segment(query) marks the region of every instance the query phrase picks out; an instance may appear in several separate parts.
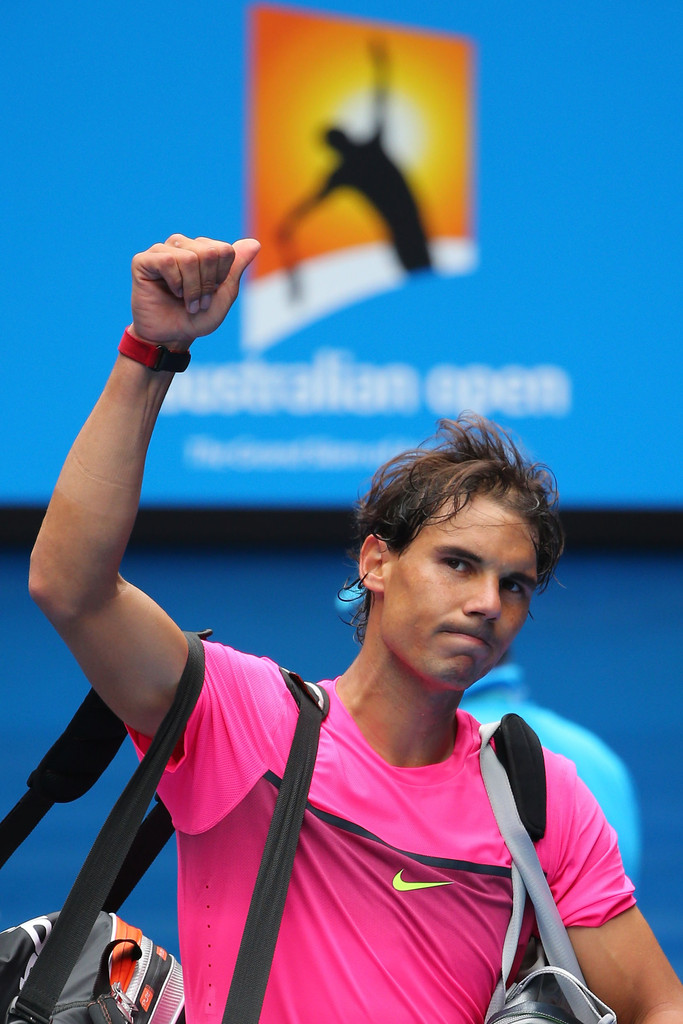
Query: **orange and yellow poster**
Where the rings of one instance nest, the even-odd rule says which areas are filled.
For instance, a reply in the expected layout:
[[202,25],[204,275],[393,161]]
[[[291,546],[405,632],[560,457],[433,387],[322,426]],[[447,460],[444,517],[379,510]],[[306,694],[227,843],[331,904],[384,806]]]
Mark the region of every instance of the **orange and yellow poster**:
[[469,272],[476,264],[473,188],[473,130],[474,46],[463,37],[284,7],[257,5],[250,12],[250,100],[248,138],[249,230],[264,246],[250,280],[246,302],[244,348],[258,351],[269,347],[295,329],[344,305],[400,285],[407,274],[428,270],[448,274]]

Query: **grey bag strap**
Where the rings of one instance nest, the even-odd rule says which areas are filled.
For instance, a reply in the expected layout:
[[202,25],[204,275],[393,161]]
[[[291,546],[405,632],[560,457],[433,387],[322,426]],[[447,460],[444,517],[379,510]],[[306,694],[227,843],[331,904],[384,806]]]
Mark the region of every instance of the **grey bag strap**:
[[[480,726],[481,745],[480,762],[482,776],[497,824],[513,859],[513,909],[503,948],[503,972],[490,1007],[490,1012],[501,1007],[519,939],[522,919],[524,888],[533,902],[540,937],[549,963],[566,971],[584,984],[580,967],[540,863],[534,844],[520,819],[506,772],[489,743],[499,723],[495,722]],[[575,1001],[575,997],[570,988],[561,986],[571,1006]]]
[[506,773],[489,742],[499,723],[480,726],[481,745],[480,758],[482,776],[498,826],[515,863],[534,906],[541,940],[549,960],[555,965],[563,968],[583,980],[577,959],[539,861],[535,847],[520,819]]
[[526,892],[520,873],[513,860],[511,873],[513,890],[513,906],[503,946],[501,974],[489,1005],[486,1019],[501,1010],[505,1002],[506,989],[517,951],[522,924],[525,904]]

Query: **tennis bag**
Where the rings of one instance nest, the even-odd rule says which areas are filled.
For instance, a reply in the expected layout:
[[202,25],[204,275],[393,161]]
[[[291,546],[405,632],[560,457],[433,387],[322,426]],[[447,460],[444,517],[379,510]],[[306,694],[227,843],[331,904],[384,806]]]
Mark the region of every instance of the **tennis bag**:
[[[173,1024],[184,1021],[184,997],[181,965],[174,957],[115,914],[102,911],[98,916],[84,947],[54,1007],[51,1019],[57,1024],[80,1024],[89,1020],[96,1024],[108,1024],[121,1018],[132,1024]],[[0,933],[0,1020],[12,1024],[22,1020],[15,1012],[17,999],[59,916],[55,913],[34,919]]]

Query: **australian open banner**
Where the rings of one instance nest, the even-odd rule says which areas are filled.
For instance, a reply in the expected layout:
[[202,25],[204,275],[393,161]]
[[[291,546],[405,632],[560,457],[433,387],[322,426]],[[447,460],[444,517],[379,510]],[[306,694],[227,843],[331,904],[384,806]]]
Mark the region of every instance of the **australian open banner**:
[[439,419],[472,410],[495,419],[556,473],[564,507],[682,507],[683,485],[675,444],[683,430],[680,261],[683,203],[677,177],[681,162],[679,51],[683,40],[683,11],[676,5],[567,5],[558,0],[481,4],[435,2],[223,3],[191,12],[177,0],[144,6],[125,0],[112,7],[14,5],[9,12],[3,71],[8,86],[2,176],[5,206],[5,335],[14,354],[4,377],[7,469],[0,485],[0,505],[46,502],[69,443],[106,377],[126,317],[129,257],[174,231],[225,238],[253,235],[263,244],[230,317],[215,336],[195,342],[190,369],[173,381],[153,444],[142,501],[150,504],[202,506],[342,507],[351,503],[378,463],[432,434]]

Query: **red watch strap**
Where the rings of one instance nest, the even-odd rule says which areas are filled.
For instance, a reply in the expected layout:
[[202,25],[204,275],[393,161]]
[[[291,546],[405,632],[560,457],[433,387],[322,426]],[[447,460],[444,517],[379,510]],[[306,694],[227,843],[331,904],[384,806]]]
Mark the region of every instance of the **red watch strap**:
[[142,364],[154,371],[184,372],[190,361],[190,351],[174,352],[162,345],[140,340],[132,335],[126,327],[118,347],[120,353]]

